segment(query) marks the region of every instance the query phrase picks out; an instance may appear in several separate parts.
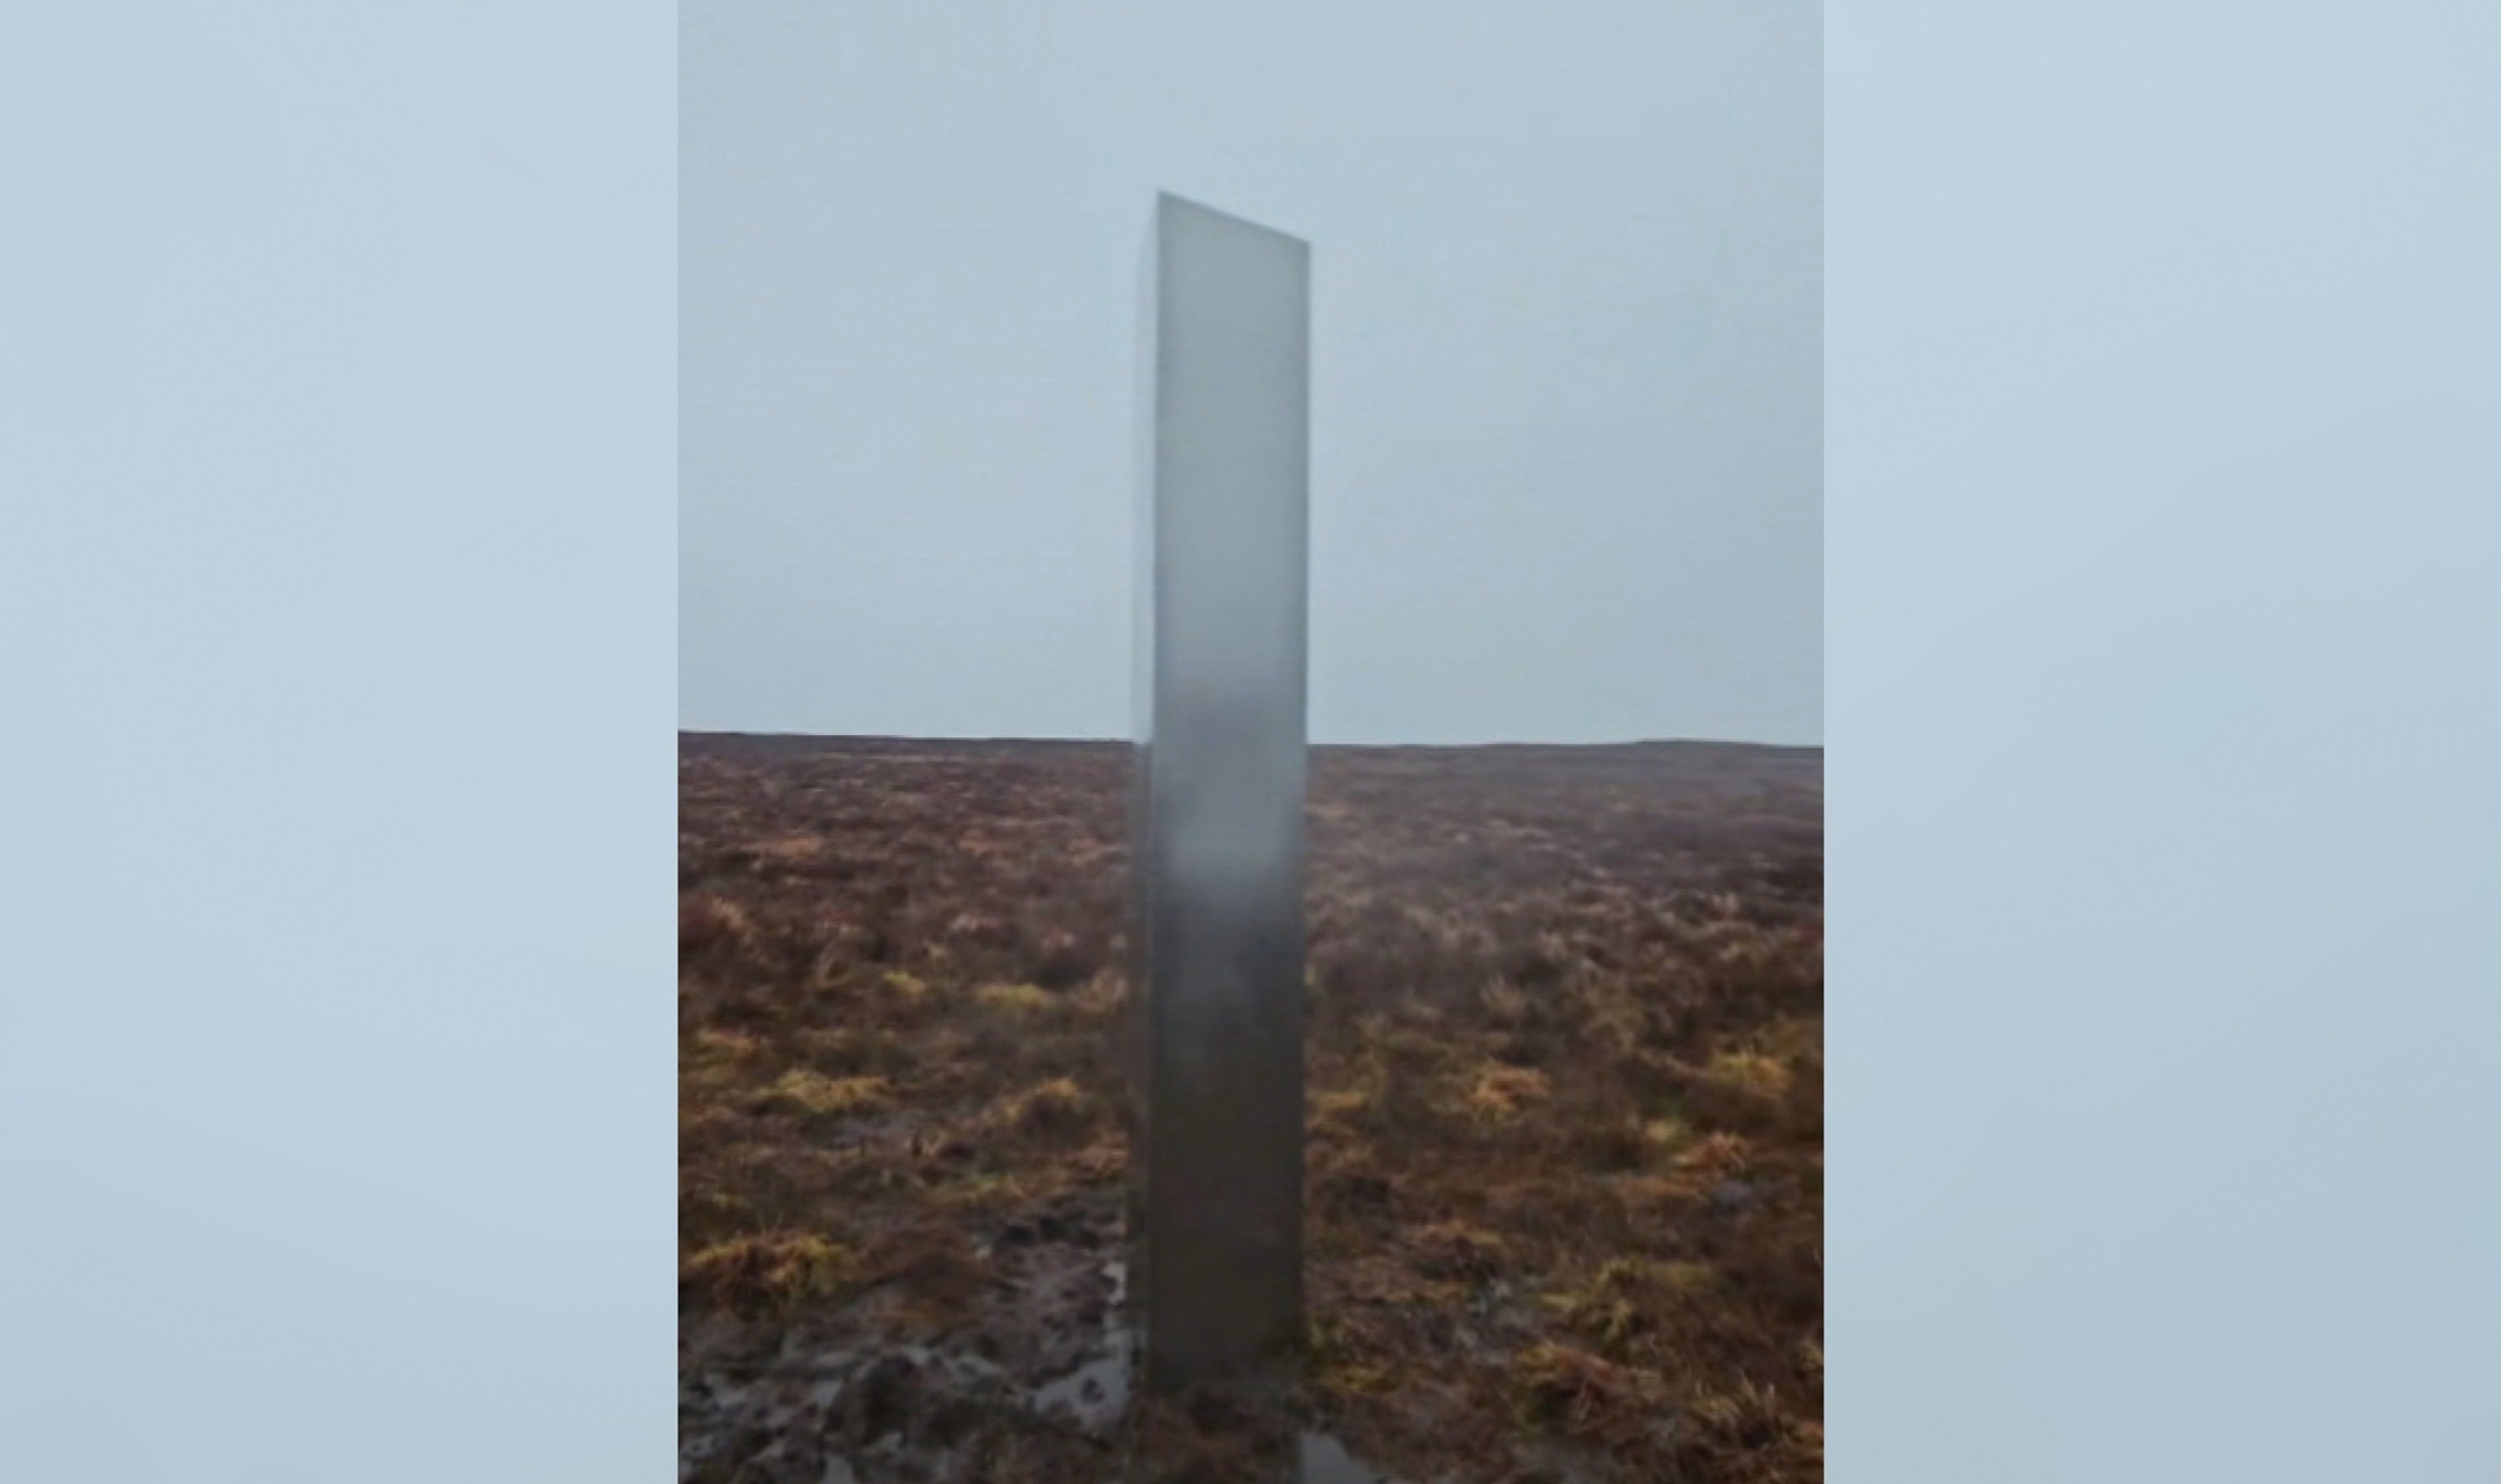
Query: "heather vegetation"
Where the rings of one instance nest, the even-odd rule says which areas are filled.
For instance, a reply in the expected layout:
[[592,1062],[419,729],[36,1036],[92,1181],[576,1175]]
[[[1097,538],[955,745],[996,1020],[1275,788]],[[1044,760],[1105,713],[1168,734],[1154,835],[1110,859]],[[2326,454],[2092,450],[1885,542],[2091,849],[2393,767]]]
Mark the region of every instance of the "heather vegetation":
[[[1790,1481],[1821,1478],[1821,764],[1816,752],[1676,744],[1620,748],[1317,749],[1311,783],[1308,1338],[1297,1418],[1399,1479]],[[681,763],[681,1419],[684,1473],[701,1480],[1105,1480],[1160,1429],[1203,1435],[1196,1476],[1221,1476],[1221,1407],[1171,1415],[1122,1402],[1117,1325],[1125,1157],[1116,1031],[1123,1014],[1128,753],[1115,744],[776,744],[689,739]]]

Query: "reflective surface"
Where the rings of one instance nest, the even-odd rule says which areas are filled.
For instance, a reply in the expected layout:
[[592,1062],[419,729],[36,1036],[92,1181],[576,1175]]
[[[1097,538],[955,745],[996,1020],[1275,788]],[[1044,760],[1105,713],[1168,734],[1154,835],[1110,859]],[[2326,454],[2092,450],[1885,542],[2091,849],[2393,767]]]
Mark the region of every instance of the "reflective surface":
[[1143,986],[1133,1042],[1134,1293],[1142,1306],[1148,1384],[1165,1390],[1289,1356],[1300,1333],[1303,1171],[1303,892],[1308,487],[1309,247],[1294,239],[1168,196],[1159,197],[1148,240],[1141,310],[1138,721],[1140,775],[1133,935]]

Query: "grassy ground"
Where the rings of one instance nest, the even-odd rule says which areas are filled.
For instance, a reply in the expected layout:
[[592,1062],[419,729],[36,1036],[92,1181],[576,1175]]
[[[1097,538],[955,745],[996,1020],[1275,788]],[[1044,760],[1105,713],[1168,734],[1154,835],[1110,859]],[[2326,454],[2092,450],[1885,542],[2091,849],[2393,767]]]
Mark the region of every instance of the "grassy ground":
[[[1816,1480],[1821,1476],[1821,764],[1818,753],[1679,744],[1633,748],[1317,750],[1312,782],[1309,1341],[1303,1417],[1403,1480]],[[681,1470],[690,1479],[1107,1479],[1159,1425],[1218,1437],[1225,1418],[1122,1407],[1117,1361],[1124,1148],[1117,1110],[1128,753],[1115,744],[771,743],[690,738],[681,767]]]

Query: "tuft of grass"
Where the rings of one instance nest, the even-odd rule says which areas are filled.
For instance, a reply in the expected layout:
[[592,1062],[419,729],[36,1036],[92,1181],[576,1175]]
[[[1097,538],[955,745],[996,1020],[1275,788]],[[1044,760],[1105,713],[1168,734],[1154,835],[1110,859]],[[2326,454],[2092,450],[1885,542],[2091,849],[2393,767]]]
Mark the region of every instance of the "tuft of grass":
[[871,1282],[897,1285],[909,1322],[940,1327],[960,1319],[966,1307],[991,1282],[988,1269],[959,1226],[929,1222],[889,1234],[862,1260],[862,1271]]
[[1545,1340],[1521,1350],[1513,1363],[1512,1377],[1516,1411],[1523,1424],[1588,1440],[1602,1441],[1647,1424],[1662,1394],[1655,1374],[1614,1364],[1584,1349]]
[[1379,1361],[1378,1342],[1344,1314],[1315,1314],[1306,1321],[1304,1354],[1308,1376],[1317,1390],[1343,1400],[1376,1395],[1391,1388],[1395,1374]]
[[1719,1283],[1719,1272],[1709,1264],[1685,1261],[1659,1264],[1657,1276],[1665,1288],[1680,1295],[1696,1295],[1709,1292]]
[[1672,1154],[1689,1145],[1694,1139],[1694,1131],[1681,1118],[1671,1115],[1644,1121],[1641,1132],[1644,1141],[1652,1147]]
[[682,895],[680,909],[680,950],[682,959],[716,947],[744,945],[754,938],[754,924],[747,911],[735,903],[709,891]]
[[688,1059],[694,1061],[743,1061],[758,1055],[763,1049],[763,1042],[754,1036],[735,1031],[709,1028],[695,1030],[686,1042]]
[[1101,1139],[1075,1153],[1066,1165],[1073,1179],[1084,1184],[1104,1184],[1124,1178],[1129,1171],[1130,1154],[1126,1138],[1117,1134]]
[[1455,1220],[1427,1224],[1409,1237],[1415,1269],[1428,1278],[1481,1280],[1499,1274],[1513,1258],[1511,1244],[1501,1236]]
[[820,1116],[843,1116],[884,1108],[891,1105],[891,1088],[885,1078],[875,1076],[827,1077],[809,1069],[794,1069],[786,1072],[770,1087],[771,1096],[806,1114]]
[[765,842],[753,847],[753,854],[758,860],[784,866],[801,865],[817,859],[826,852],[826,841],[815,836],[793,836]]
[[1648,1007],[1633,986],[1617,980],[1594,980],[1584,984],[1570,997],[1582,1022],[1582,1035],[1606,1054],[1618,1059],[1632,1056],[1640,1047],[1649,1025]]
[[1536,1069],[1495,1064],[1481,1069],[1466,1098],[1467,1108],[1475,1116],[1486,1122],[1507,1122],[1519,1113],[1524,1105],[1545,1101],[1551,1089],[1546,1073]]
[[1498,1026],[1516,1026],[1527,1018],[1530,1003],[1528,996],[1505,978],[1496,977],[1485,985],[1481,992],[1480,998],[1488,1019]]
[[1067,1003],[1072,1011],[1084,1020],[1096,1022],[1107,1021],[1121,1010],[1128,1002],[1128,986],[1123,976],[1104,971],[1092,976],[1068,996]]
[[1324,1394],[1343,1399],[1376,1396],[1390,1389],[1395,1380],[1395,1372],[1385,1366],[1350,1361],[1323,1368],[1314,1367],[1313,1384]]
[[[732,1091],[754,1074],[755,1066],[767,1055],[764,1043],[756,1037],[734,1031],[705,1028],[696,1031],[683,1042],[681,1057],[681,1096],[696,1100],[690,1122],[699,1126],[710,1109],[701,1106],[700,1103]],[[682,1133],[687,1121],[682,1119]]]
[[1066,1134],[1090,1127],[1101,1110],[1101,1102],[1068,1076],[1052,1078],[1016,1091],[1000,1101],[995,1109],[995,1123],[1004,1128],[1030,1135]]
[[989,1212],[1027,1206],[1039,1197],[1036,1181],[1021,1175],[976,1169],[957,1178],[941,1183],[929,1189],[927,1199],[935,1205],[949,1210]]
[[1720,1276],[1709,1264],[1627,1257],[1608,1259],[1582,1285],[1547,1296],[1545,1305],[1569,1326],[1595,1338],[1609,1353],[1616,1353],[1637,1336],[1664,1332],[1672,1314],[1714,1293]]
[[1031,983],[985,984],[976,991],[976,1002],[986,1007],[1015,1015],[1034,1015],[1049,1012],[1061,1005],[1060,998]]
[[1316,1116],[1322,1121],[1343,1121],[1358,1114],[1370,1105],[1373,1099],[1373,1089],[1363,1085],[1317,1091],[1313,1096],[1313,1106]]
[[[1742,1379],[1728,1391],[1704,1394],[1684,1409],[1689,1428],[1681,1449],[1687,1470],[1697,1474],[1761,1476],[1763,1464],[1785,1462],[1785,1457],[1803,1453],[1820,1455],[1820,1426],[1792,1420],[1776,1389]],[[1774,1476],[1786,1476],[1788,1470],[1781,1468]]]
[[1788,1067],[1774,1057],[1756,1052],[1729,1051],[1715,1056],[1705,1069],[1705,1075],[1715,1081],[1768,1100],[1783,1098],[1788,1092],[1791,1076]]
[[1751,1161],[1751,1147],[1746,1138],[1733,1133],[1717,1132],[1703,1137],[1683,1150],[1676,1158],[1677,1167],[1686,1173],[1709,1179],[1722,1178],[1743,1172]]
[[680,1262],[681,1294],[697,1294],[722,1308],[747,1313],[784,1311],[808,1302],[838,1297],[857,1274],[857,1257],[849,1248],[815,1234],[755,1234],[734,1237],[698,1250]]

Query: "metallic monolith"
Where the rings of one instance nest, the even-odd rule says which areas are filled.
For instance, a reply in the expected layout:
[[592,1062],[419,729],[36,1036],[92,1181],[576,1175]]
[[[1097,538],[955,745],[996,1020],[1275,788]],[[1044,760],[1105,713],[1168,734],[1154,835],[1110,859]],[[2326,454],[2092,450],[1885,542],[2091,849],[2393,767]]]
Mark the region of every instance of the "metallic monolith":
[[1309,247],[1296,239],[1169,196],[1158,197],[1148,239],[1141,308],[1136,713],[1139,772],[1133,854],[1132,1191],[1131,1293],[1140,1309],[1147,1384],[1164,1391],[1264,1369],[1293,1356],[1301,1329],[1304,1090],[1303,1032],[1308,498]]

